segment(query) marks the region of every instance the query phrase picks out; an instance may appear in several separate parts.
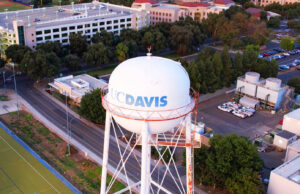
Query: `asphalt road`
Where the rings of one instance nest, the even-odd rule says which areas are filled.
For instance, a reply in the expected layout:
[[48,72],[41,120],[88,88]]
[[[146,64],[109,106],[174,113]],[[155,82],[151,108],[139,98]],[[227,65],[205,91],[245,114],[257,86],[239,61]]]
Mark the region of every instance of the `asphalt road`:
[[[33,87],[33,82],[23,76],[18,78],[17,85],[19,95],[23,98],[29,103],[41,114],[58,127],[67,132],[66,125],[66,114],[65,109],[62,108],[40,92],[40,91]],[[104,130],[96,127],[92,127],[88,126],[80,120],[75,118],[71,115],[69,115],[69,120],[74,119],[73,120],[70,126],[72,130],[72,137],[102,158],[103,154]],[[132,155],[128,160],[126,167],[127,172],[130,179],[136,182],[140,181],[140,165]],[[109,154],[109,163],[112,167],[116,168],[120,160],[119,151],[116,143],[110,141]],[[164,182],[165,189],[166,188],[173,193],[180,193],[171,176],[166,175]],[[155,182],[158,176],[161,179],[163,172],[161,167],[160,170],[153,171],[152,178]],[[8,87],[13,88],[13,81],[6,84]],[[121,149],[123,152],[124,150],[122,147]],[[181,168],[181,175],[183,171]],[[151,169],[154,167],[152,165]]]

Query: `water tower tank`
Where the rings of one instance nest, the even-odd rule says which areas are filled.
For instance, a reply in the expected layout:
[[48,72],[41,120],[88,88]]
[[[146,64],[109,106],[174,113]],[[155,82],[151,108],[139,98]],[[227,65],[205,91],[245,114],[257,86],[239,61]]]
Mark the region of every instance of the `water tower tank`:
[[267,78],[266,81],[265,86],[272,89],[276,90],[280,89],[281,85],[281,80],[277,78]]
[[184,115],[190,112],[193,106],[193,100],[190,96],[190,81],[187,73],[180,63],[169,59],[151,56],[146,56],[144,57],[138,57],[127,60],[121,63],[113,72],[110,77],[106,99],[108,103],[113,106],[112,115],[116,122],[129,131],[140,134],[145,122],[141,118],[147,118],[151,134],[161,133],[172,129],[176,126],[183,120],[182,116],[176,118],[176,115]]
[[247,72],[245,75],[245,79],[249,82],[254,83],[258,83],[260,78],[260,74],[256,72]]

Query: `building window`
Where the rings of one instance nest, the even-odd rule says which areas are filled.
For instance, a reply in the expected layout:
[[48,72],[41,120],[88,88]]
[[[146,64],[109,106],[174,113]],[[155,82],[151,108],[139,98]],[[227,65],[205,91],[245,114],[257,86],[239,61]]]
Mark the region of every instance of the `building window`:
[[67,37],[68,35],[69,34],[66,33],[62,34],[62,37]]
[[118,31],[114,31],[114,34],[118,34]]
[[112,28],[113,27],[109,26],[108,25],[107,30],[111,30]]
[[51,30],[46,30],[45,29],[44,34],[48,34],[51,33]]
[[42,37],[38,37],[37,39],[36,37],[36,41],[42,41],[44,39]]
[[68,41],[68,39],[63,39],[62,41],[63,43],[67,43]]
[[97,29],[96,28],[91,31],[93,32],[97,32]]
[[125,24],[121,24],[120,26],[121,28],[125,28]]
[[51,38],[51,36],[45,36],[45,40],[50,40]]
[[34,42],[34,40],[31,41]]
[[100,22],[100,26],[103,26],[105,23],[104,22]]
[[57,34],[52,37],[56,38],[59,38],[60,37],[59,34]]
[[59,29],[57,28],[52,30],[54,31],[52,32],[59,32]]
[[93,23],[92,27],[93,26],[98,26],[98,23]]
[[87,28],[90,27],[90,24],[85,24],[86,29]]
[[112,21],[107,21],[106,23],[107,25],[112,23]]
[[127,27],[131,27],[131,24],[127,24]]
[[127,22],[131,21],[131,18],[127,18]]
[[83,25],[79,25],[78,24],[77,29],[82,29],[83,27]]
[[75,26],[71,26],[70,25],[69,30],[75,30]]
[[100,31],[105,30],[105,29],[106,28],[102,27],[101,26]]
[[85,33],[90,33],[90,30],[85,30]]
[[118,23],[118,20],[114,20],[114,24]]
[[121,19],[120,21],[121,23],[126,21],[124,20],[126,19]]
[[118,29],[118,26],[116,25],[115,24],[114,29]]
[[67,31],[67,27],[63,27],[62,29],[61,27],[61,31]]

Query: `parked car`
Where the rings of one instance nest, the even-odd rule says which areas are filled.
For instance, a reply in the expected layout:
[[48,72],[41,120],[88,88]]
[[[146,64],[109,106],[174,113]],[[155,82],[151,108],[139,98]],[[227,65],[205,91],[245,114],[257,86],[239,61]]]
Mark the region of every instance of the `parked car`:
[[263,54],[259,54],[258,57],[259,58],[263,58],[265,56]]
[[295,63],[291,63],[287,65],[290,67],[296,67],[298,65]]
[[280,54],[280,52],[284,52],[284,50],[280,48],[276,48],[272,50],[279,52]]
[[286,70],[290,69],[290,67],[286,65],[280,65],[280,67]]
[[286,52],[287,53],[283,53],[284,56],[290,56],[290,54]]
[[300,67],[295,68],[300,71]]
[[275,55],[271,57],[273,58],[271,59],[275,59],[275,60],[283,58],[281,55]]
[[222,105],[220,105],[219,107],[218,105],[218,109],[223,111],[226,112],[231,112],[232,110],[230,107]]
[[294,62],[295,63],[298,65],[300,64],[300,59],[295,59]]
[[282,67],[278,67],[278,71],[283,71],[284,69]]
[[231,114],[233,114],[238,117],[240,118],[244,118],[243,119],[247,117],[247,115],[246,114],[241,111],[243,110],[235,110],[231,112],[233,113]]

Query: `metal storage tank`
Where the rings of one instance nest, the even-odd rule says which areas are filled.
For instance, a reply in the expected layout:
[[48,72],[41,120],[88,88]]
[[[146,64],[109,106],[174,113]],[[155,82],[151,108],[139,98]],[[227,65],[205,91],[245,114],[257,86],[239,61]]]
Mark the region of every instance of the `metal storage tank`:
[[[184,118],[171,114],[183,115],[188,114],[194,105],[194,102],[190,95],[190,82],[188,74],[179,62],[164,58],[151,56],[146,56],[144,57],[138,57],[127,60],[121,63],[112,73],[110,77],[107,97],[105,100],[113,107],[112,116],[119,125],[132,132],[140,134],[143,128],[144,122],[141,118],[145,118],[157,121],[150,121],[149,124],[150,133],[155,134],[164,132],[172,129],[180,123]],[[173,118],[159,121],[166,117]],[[129,114],[132,119],[126,119]]]
[[258,83],[260,78],[260,74],[256,72],[247,72],[245,75],[245,80],[252,83]]
[[265,86],[271,89],[276,90],[280,89],[281,85],[281,81],[282,82],[280,79],[276,78],[267,78],[266,81]]

